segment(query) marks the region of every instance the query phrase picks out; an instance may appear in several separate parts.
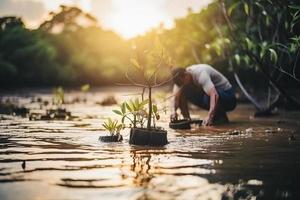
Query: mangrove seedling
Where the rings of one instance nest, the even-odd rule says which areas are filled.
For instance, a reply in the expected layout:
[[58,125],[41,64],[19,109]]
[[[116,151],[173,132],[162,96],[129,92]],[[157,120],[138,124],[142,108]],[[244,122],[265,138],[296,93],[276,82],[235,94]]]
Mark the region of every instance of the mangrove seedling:
[[61,87],[57,87],[59,88],[55,88],[53,92],[53,96],[52,101],[53,99],[53,104],[59,106],[57,107],[61,107],[64,103],[64,89]]
[[102,125],[110,134],[110,136],[100,136],[99,139],[103,142],[118,142],[122,141],[123,138],[120,132],[124,127],[124,125],[123,124],[119,124],[117,120],[113,120],[110,118],[109,117],[106,123],[105,121]]
[[[71,112],[69,112],[64,108],[61,106],[65,104],[64,94],[64,90],[62,87],[58,87],[53,90],[53,95],[52,100],[53,106],[56,106],[56,108],[47,109],[45,115],[35,114],[37,113],[31,113],[29,117],[30,120],[67,120],[71,118]],[[40,102],[42,101],[41,99]]]
[[[137,59],[131,59],[131,62],[134,67],[135,79],[130,76],[128,72],[125,74],[127,79],[131,83],[127,84],[121,84],[123,85],[139,87],[143,90],[142,95],[142,100],[144,96],[145,90],[148,92],[148,98],[143,106],[145,105],[149,108],[145,109],[147,125],[146,128],[137,128],[136,125],[137,114],[138,114],[140,110],[134,111],[131,110],[134,116],[133,121],[134,126],[131,130],[129,144],[147,145],[158,146],[164,145],[168,143],[167,138],[167,131],[160,128],[156,127],[155,122],[155,118],[158,119],[160,118],[157,107],[158,106],[154,105],[152,94],[154,88],[157,88],[171,81],[172,77],[167,79],[163,79],[162,72],[163,72],[161,66],[164,64],[169,66],[166,60],[162,50],[158,56],[155,52],[152,54],[148,54],[152,52],[147,51],[143,51],[145,56],[141,58],[138,56],[142,53],[137,52]],[[120,115],[122,115],[127,112],[114,112]],[[127,110],[134,109],[133,105]]]
[[108,132],[109,130],[110,135],[112,136],[116,136],[120,135],[120,132],[123,128],[123,124],[119,124],[117,120],[113,120],[110,118],[108,118],[108,121],[103,123],[102,125]]

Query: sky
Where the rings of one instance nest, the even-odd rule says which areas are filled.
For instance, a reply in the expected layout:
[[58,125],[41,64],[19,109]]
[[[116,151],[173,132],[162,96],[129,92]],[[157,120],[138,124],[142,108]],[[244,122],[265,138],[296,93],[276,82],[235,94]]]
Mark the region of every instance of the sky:
[[63,4],[66,5],[75,5],[87,12],[88,12],[97,18],[101,27],[113,30],[125,38],[130,38],[144,33],[152,28],[157,26],[162,23],[168,28],[172,27],[174,18],[182,17],[187,14],[187,9],[190,8],[194,11],[198,11],[207,5],[207,4],[213,0],[0,0],[0,16],[14,15],[22,17],[26,24],[30,28],[37,28],[40,23],[47,18],[47,13],[50,11],[58,11],[59,5]]

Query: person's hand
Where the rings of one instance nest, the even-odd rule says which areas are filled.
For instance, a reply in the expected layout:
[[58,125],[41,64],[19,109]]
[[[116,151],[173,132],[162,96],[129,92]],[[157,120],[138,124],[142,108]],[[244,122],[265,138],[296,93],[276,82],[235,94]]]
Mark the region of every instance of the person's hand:
[[178,116],[177,113],[172,113],[170,117],[171,122],[176,121],[178,120]]
[[203,120],[202,125],[205,126],[212,126],[213,124],[213,122],[212,117],[208,116]]

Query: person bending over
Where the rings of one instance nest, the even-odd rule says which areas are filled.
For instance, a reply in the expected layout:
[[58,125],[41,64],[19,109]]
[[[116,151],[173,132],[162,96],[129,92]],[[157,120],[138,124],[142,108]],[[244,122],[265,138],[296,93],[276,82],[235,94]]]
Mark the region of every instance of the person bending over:
[[234,90],[232,86],[225,76],[215,69],[209,65],[205,64],[197,64],[184,68],[176,68],[172,70],[172,75],[174,84],[173,91],[173,96],[171,106],[171,121],[174,121],[178,119],[177,109],[179,108],[184,118],[190,119],[190,116],[187,103],[188,101],[195,105],[208,111],[208,115],[203,121],[203,125],[209,126],[211,125],[228,122],[228,118],[226,112],[234,110],[236,106],[236,100]]

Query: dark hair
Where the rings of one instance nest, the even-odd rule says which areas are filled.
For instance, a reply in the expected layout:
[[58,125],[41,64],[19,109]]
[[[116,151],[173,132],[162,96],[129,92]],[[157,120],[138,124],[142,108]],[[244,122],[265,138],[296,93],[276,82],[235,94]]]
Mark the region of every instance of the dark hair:
[[186,69],[185,68],[181,68],[180,67],[172,69],[172,73],[173,81],[176,85],[181,86],[183,84],[181,80],[181,79],[184,75],[186,71]]

